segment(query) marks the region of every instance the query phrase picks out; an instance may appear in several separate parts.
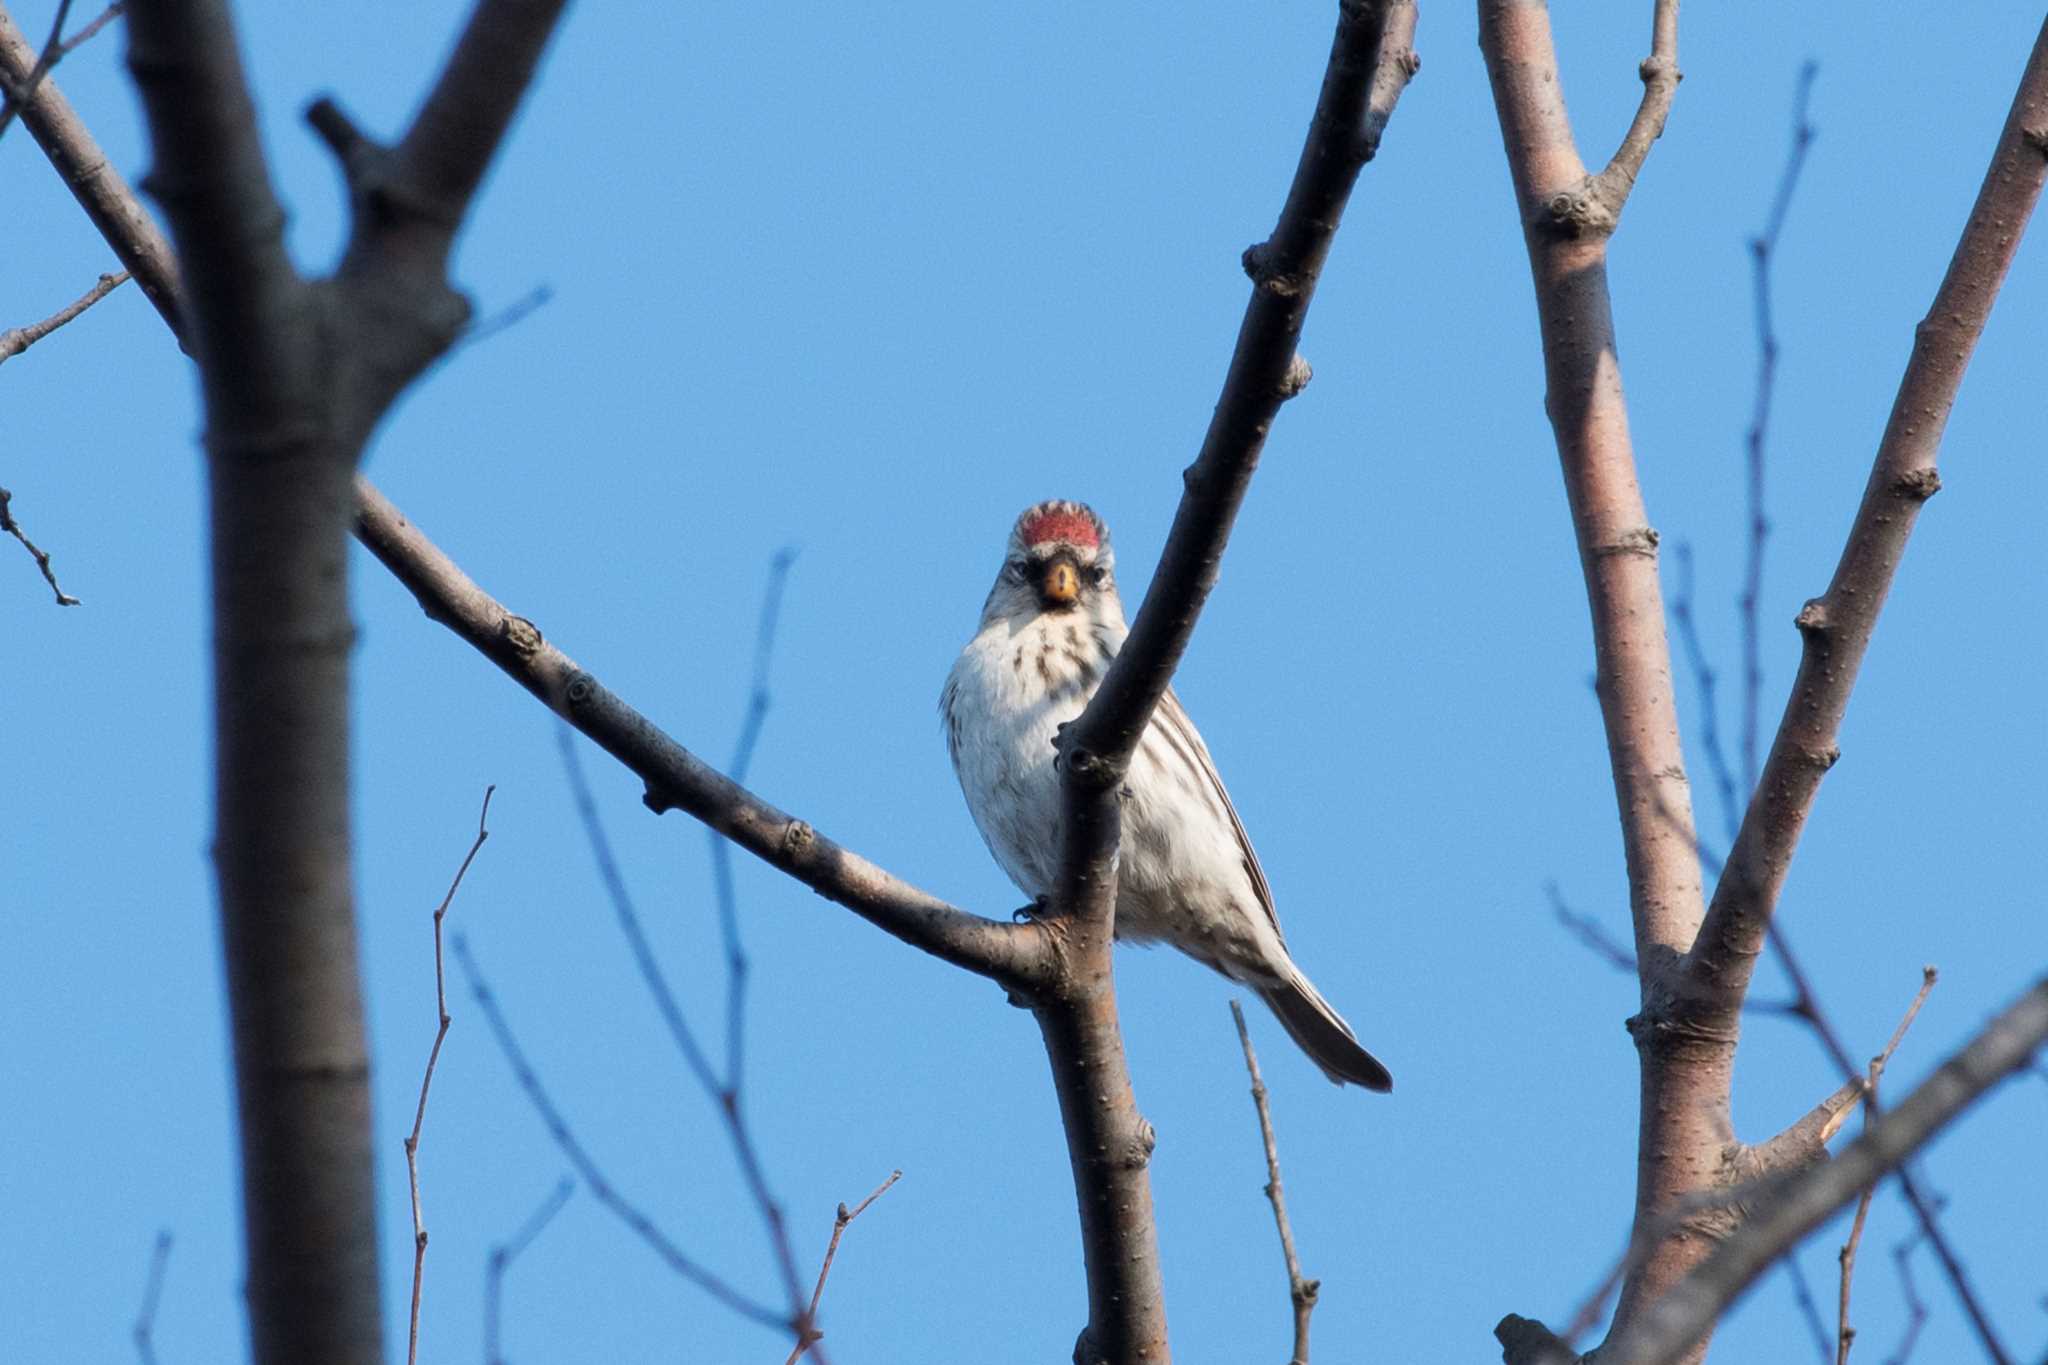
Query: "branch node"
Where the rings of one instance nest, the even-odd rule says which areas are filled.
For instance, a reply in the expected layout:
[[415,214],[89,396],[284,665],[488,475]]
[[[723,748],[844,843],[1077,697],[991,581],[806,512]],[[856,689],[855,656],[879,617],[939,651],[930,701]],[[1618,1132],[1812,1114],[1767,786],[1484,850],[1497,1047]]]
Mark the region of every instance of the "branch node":
[[1932,467],[1922,467],[1903,472],[1893,481],[1892,489],[1897,495],[1919,502],[1924,502],[1942,489],[1942,482],[1937,470]]
[[1303,276],[1282,270],[1270,241],[1264,241],[1246,248],[1241,257],[1242,268],[1257,288],[1279,297],[1288,298],[1300,296],[1307,282]]
[[1618,221],[1617,213],[1609,203],[1597,178],[1588,176],[1572,189],[1556,192],[1545,202],[1542,226],[1554,235],[1567,238],[1579,238],[1613,233]]
[[1282,401],[1292,399],[1305,389],[1313,376],[1312,366],[1297,352],[1291,359],[1280,383],[1279,394]]
[[307,108],[304,115],[306,122],[327,146],[353,178],[354,169],[366,154],[376,150],[376,144],[366,137],[332,97],[323,95]]
[[1795,617],[1794,624],[1803,636],[1825,635],[1831,629],[1826,605],[1822,599],[1816,598],[1807,601]]
[[1541,1322],[1510,1313],[1497,1324],[1492,1333],[1503,1348],[1503,1361],[1510,1365],[1575,1365],[1582,1358]]
[[2029,146],[2044,156],[2048,156],[2048,125],[2037,127],[2026,127],[2021,130],[2022,140]]
[[580,708],[590,701],[596,694],[597,684],[592,676],[584,672],[578,672],[569,681],[564,690],[565,701],[572,708]]
[[536,625],[526,618],[509,614],[501,620],[499,631],[501,637],[519,656],[528,657],[538,652],[545,643],[542,633]]
[[787,825],[781,838],[781,848],[784,856],[793,859],[808,853],[817,840],[815,830],[807,822],[794,818]]
[[1085,748],[1070,747],[1059,756],[1060,767],[1077,783],[1092,790],[1107,789],[1121,782],[1125,774],[1125,766]]
[[1631,528],[1622,532],[1613,541],[1593,546],[1593,553],[1597,559],[1620,555],[1636,555],[1655,560],[1660,539],[1659,533],[1652,527],[1645,525]]

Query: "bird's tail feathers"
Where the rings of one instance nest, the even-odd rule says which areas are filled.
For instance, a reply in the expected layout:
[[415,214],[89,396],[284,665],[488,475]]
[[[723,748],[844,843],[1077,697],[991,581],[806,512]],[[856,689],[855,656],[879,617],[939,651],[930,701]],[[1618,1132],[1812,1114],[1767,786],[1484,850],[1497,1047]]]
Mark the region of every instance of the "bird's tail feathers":
[[1335,1083],[1353,1083],[1384,1094],[1393,1088],[1389,1070],[1358,1043],[1351,1029],[1299,971],[1292,972],[1288,979],[1269,987],[1259,987],[1259,993],[1292,1039]]

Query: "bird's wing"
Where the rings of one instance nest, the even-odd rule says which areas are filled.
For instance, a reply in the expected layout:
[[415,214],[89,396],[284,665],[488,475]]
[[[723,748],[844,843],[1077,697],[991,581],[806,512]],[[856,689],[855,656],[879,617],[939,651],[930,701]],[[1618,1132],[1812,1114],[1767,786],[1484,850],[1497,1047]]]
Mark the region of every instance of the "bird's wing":
[[1195,764],[1230,820],[1255,897],[1284,948],[1285,942],[1266,876],[1208,750],[1170,686],[1158,704],[1153,719],[1176,744],[1192,755]]

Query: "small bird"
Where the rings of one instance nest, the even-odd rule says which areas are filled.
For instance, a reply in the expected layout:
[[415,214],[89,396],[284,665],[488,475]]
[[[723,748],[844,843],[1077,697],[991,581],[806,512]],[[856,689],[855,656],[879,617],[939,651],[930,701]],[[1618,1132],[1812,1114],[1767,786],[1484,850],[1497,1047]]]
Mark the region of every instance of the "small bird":
[[[951,758],[975,823],[1004,872],[1035,902],[1051,895],[1056,880],[1062,808],[1055,744],[1059,729],[1082,713],[1129,633],[1114,580],[1114,558],[1106,525],[1086,504],[1055,499],[1028,508],[1017,520],[975,636],[960,653],[939,701]],[[1260,994],[1296,1043],[1333,1080],[1388,1092],[1392,1079],[1291,960],[1260,864],[1202,739],[1171,690],[1166,691],[1137,747],[1126,781],[1116,915],[1117,937],[1137,942],[1164,941]]]

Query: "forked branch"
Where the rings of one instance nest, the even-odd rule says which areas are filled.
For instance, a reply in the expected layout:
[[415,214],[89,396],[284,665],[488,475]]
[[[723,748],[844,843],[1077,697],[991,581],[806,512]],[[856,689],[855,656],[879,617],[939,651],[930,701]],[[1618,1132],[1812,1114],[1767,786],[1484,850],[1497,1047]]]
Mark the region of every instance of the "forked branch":
[[1828,1217],[1905,1160],[1999,1081],[2027,1064],[2048,1037],[2048,979],[2042,979],[1901,1103],[1830,1161],[1788,1178],[1771,1196],[1757,1200],[1751,1217],[1676,1287],[1616,1331],[1600,1351],[1600,1365],[1663,1365],[1683,1357],[1746,1287]]

